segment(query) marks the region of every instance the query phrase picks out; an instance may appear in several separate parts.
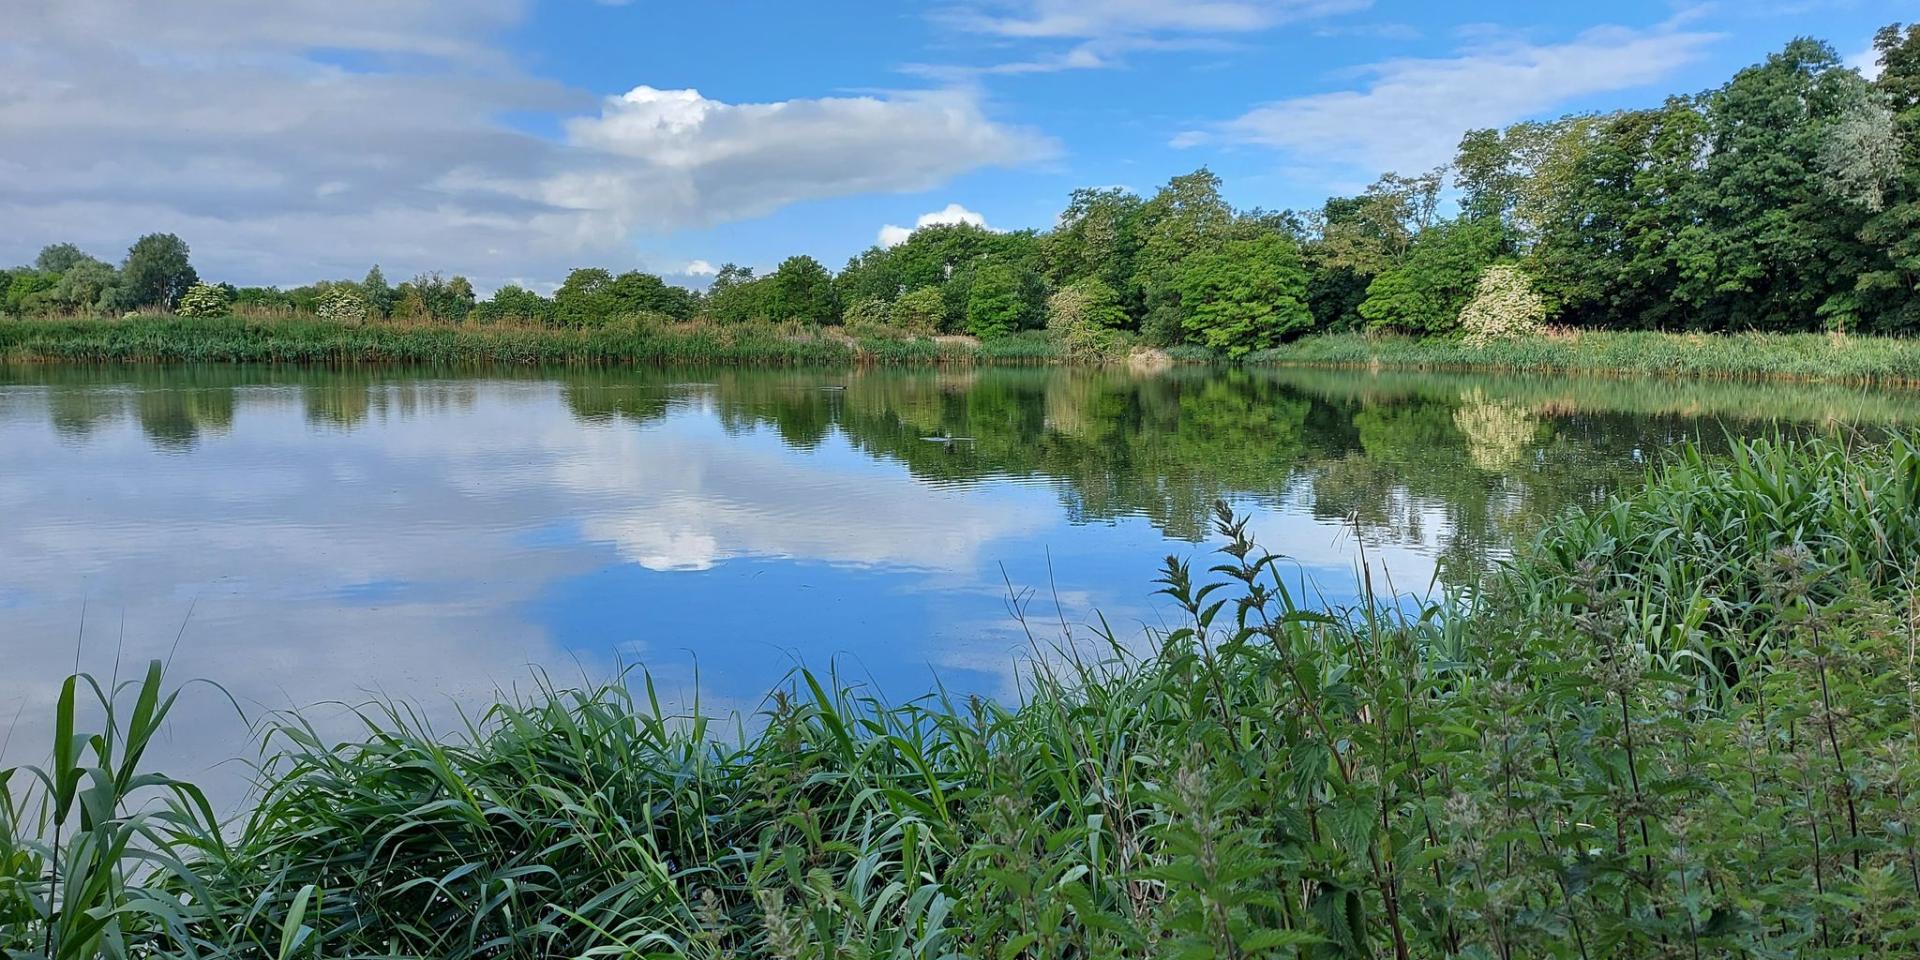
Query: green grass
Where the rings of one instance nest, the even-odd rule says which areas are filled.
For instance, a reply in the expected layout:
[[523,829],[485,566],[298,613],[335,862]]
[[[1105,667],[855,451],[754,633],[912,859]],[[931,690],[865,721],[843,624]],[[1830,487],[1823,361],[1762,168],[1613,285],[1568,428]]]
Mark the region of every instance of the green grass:
[[[1243,520],[1220,512],[1218,563],[1201,573],[1170,557],[1159,579],[1177,622],[1131,643],[1101,628],[1030,663],[1017,704],[933,694],[894,706],[828,676],[799,672],[742,734],[663,709],[643,677],[501,699],[449,736],[431,731],[402,703],[362,708],[363,734],[329,742],[296,714],[266,721],[260,793],[239,821],[218,826],[190,787],[136,771],[170,704],[158,668],[116,695],[75,679],[61,699],[51,763],[7,773],[0,878],[0,948],[11,956],[864,957],[1875,957],[1912,954],[1920,943],[1920,707],[1914,696],[1920,633],[1920,449],[1913,438],[1864,448],[1839,439],[1753,443],[1727,461],[1684,455],[1638,489],[1547,529],[1476,597],[1416,612],[1374,604],[1326,613],[1295,605],[1284,563],[1253,544]],[[75,699],[90,691],[109,711],[99,734],[79,730]]]
[[1250,356],[1250,363],[1316,366],[1621,374],[1678,377],[1803,380],[1851,383],[1920,384],[1920,340],[1812,334],[1674,334],[1651,332],[1580,331],[1474,347],[1457,340],[1347,334],[1317,335]]
[[[672,363],[767,365],[1046,363],[1066,360],[1046,331],[1031,331],[983,343],[922,338],[846,337],[838,331],[795,325],[722,326],[635,321],[589,330],[384,323],[344,325],[303,317],[195,319],[155,315],[116,320],[77,318],[0,319],[0,359],[21,362],[399,363],[469,365]],[[1920,340],[1793,334],[1700,335],[1588,331],[1473,347],[1456,340],[1323,333],[1248,356],[1248,365],[1618,375],[1752,380],[1782,379],[1850,384],[1920,385]],[[1189,344],[1166,351],[1175,364],[1224,363],[1216,352]]]

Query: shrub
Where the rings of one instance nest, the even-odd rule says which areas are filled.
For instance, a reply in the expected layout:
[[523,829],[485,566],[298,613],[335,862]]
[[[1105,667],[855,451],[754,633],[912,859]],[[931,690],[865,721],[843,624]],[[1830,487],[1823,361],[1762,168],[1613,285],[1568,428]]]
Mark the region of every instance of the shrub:
[[1484,346],[1492,342],[1516,340],[1538,334],[1544,324],[1547,311],[1545,300],[1535,292],[1528,277],[1514,265],[1499,264],[1488,267],[1481,275],[1474,295],[1459,315],[1459,329],[1466,343],[1473,346]]
[[936,286],[929,285],[917,288],[904,294],[891,306],[890,321],[894,326],[917,335],[932,336],[940,331],[946,314],[945,300],[940,289]]
[[865,339],[902,339],[909,334],[891,325],[892,307],[886,301],[873,298],[865,298],[853,302],[844,309],[842,320],[844,331],[849,336]]
[[1110,286],[1097,279],[1083,279],[1056,291],[1048,301],[1046,327],[1064,358],[1072,360],[1097,360],[1113,356],[1120,350],[1126,339],[1118,328],[1126,322],[1127,316]]
[[232,300],[231,295],[226,288],[201,282],[193,285],[182,294],[175,310],[181,316],[201,318],[223,316],[230,312]]
[[316,303],[316,314],[322,319],[332,322],[354,324],[363,322],[369,317],[369,305],[360,291],[348,285],[340,285],[331,288],[321,294]]

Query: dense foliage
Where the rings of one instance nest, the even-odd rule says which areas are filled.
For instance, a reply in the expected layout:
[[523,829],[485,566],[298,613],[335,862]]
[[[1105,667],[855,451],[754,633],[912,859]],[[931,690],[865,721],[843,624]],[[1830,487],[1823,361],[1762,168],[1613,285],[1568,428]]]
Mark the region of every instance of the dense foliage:
[[[1137,645],[1096,628],[1029,664],[1019,704],[932,696],[893,707],[826,676],[800,672],[747,732],[724,735],[698,713],[678,717],[626,683],[505,699],[450,736],[431,733],[402,705],[366,708],[364,736],[332,743],[296,715],[268,720],[260,797],[224,833],[192,786],[140,770],[173,701],[156,662],[144,680],[110,692],[77,676],[60,695],[51,763],[4,775],[0,946],[15,956],[194,956],[1103,957],[1456,957],[1883,956],[1911,954],[1920,920],[1920,851],[1912,834],[1920,777],[1913,649],[1920,639],[1911,556],[1920,546],[1920,451],[1910,439],[1868,448],[1820,440],[1754,443],[1726,461],[1686,456],[1636,491],[1548,528],[1474,599],[1417,613],[1375,604],[1325,613],[1295,606],[1283,562],[1253,544],[1244,520],[1219,512],[1220,560],[1204,575],[1170,557],[1158,581],[1179,617]],[[106,727],[84,733],[89,690]]]
[[[1468,132],[1450,167],[1414,175],[1386,174],[1359,196],[1330,198],[1318,211],[1237,211],[1222,197],[1220,179],[1205,169],[1174,178],[1148,198],[1115,188],[1075,190],[1052,230],[1000,232],[965,224],[924,226],[893,247],[876,246],[851,259],[837,275],[809,256],[791,256],[769,274],[728,263],[703,294],[639,271],[574,270],[551,295],[508,284],[481,301],[467,278],[428,274],[390,288],[376,266],[362,281],[328,281],[291,289],[227,288],[237,311],[315,313],[329,290],[352,287],[375,319],[584,328],[627,322],[638,316],[732,324],[842,324],[851,310],[867,335],[972,334],[990,340],[1052,325],[1047,308],[1059,291],[1097,281],[1125,318],[1098,339],[1109,355],[1137,342],[1164,347],[1199,345],[1233,355],[1272,347],[1310,332],[1373,330],[1450,337],[1489,270],[1526,278],[1549,322],[1569,327],[1720,331],[1920,333],[1920,26],[1891,25],[1875,38],[1880,73],[1869,82],[1823,43],[1801,38],[1717,88],[1652,107]],[[197,279],[180,239],[157,233],[140,239],[118,270],[69,244],[50,245],[34,264],[0,274],[0,313],[83,314],[170,308]]]

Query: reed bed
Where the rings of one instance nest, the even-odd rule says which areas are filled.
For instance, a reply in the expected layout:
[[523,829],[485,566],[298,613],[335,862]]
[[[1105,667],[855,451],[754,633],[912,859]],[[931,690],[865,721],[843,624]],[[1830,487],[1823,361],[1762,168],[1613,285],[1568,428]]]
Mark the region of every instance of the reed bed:
[[[120,319],[57,317],[0,319],[0,360],[23,362],[391,364],[496,365],[667,363],[755,365],[1046,363],[1070,360],[1047,331],[1032,331],[985,342],[960,337],[850,336],[844,330],[795,323],[723,325],[639,317],[586,330],[514,324],[472,325],[417,321],[328,322],[303,314],[256,312],[211,319],[148,314]],[[1653,332],[1561,331],[1549,335],[1472,347],[1459,339],[1320,333],[1244,358],[1246,365],[1411,370],[1486,371],[1759,381],[1782,380],[1860,385],[1920,385],[1920,340],[1812,334],[1674,334]],[[1225,357],[1204,347],[1184,345],[1165,350],[1166,359],[1177,364],[1223,364]],[[1120,362],[1119,355],[1079,360]]]
[[380,321],[348,325],[304,317],[187,318],[170,316],[141,316],[117,320],[74,318],[0,321],[0,357],[29,362],[516,365],[663,363],[717,363],[737,365],[825,365],[859,363],[962,363],[1012,352],[1018,360],[1023,348],[984,348],[920,339],[853,339],[802,325],[749,324],[745,325],[677,324],[640,319],[588,329],[563,329],[514,325],[480,326]]
[[1350,334],[1316,335],[1248,357],[1248,363],[1266,364],[1401,369],[1435,369],[1605,374],[1730,379],[1770,379],[1865,384],[1920,384],[1920,340],[1853,335],[1740,333],[1694,334],[1624,331],[1567,331],[1477,346],[1456,339]]
[[[159,667],[121,691],[70,680],[49,765],[8,772],[0,873],[0,947],[13,956],[831,957],[1066,957],[1883,957],[1920,950],[1920,849],[1913,834],[1920,784],[1920,603],[1912,564],[1920,549],[1920,448],[1913,437],[1870,446],[1839,438],[1752,443],[1723,461],[1686,454],[1599,510],[1569,516],[1524,548],[1481,592],[1419,609],[1373,602],[1330,612],[1299,603],[1283,562],[1252,541],[1243,518],[1218,510],[1218,561],[1203,571],[1170,557],[1157,581],[1179,624],[1129,644],[1101,623],[1080,642],[1038,641],[1017,703],[933,693],[902,704],[804,670],[770,696],[756,724],[730,729],[661,707],[643,673],[578,690],[542,683],[531,696],[502,698],[450,735],[432,731],[401,702],[364,707],[360,736],[328,742],[297,714],[268,719],[258,795],[240,820],[219,825],[190,786],[139,771],[142,750],[172,703]],[[108,717],[99,733],[76,732],[75,696],[93,696]]]

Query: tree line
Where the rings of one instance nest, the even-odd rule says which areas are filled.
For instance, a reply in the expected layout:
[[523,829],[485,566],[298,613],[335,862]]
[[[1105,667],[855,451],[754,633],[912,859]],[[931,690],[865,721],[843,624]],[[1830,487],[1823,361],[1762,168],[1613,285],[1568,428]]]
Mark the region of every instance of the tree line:
[[1489,338],[1522,336],[1545,323],[1616,329],[1920,332],[1920,26],[1892,24],[1875,37],[1880,73],[1870,81],[1819,40],[1798,39],[1716,88],[1643,109],[1584,114],[1467,132],[1451,165],[1414,175],[1387,173],[1359,195],[1331,198],[1315,211],[1235,210],[1221,195],[1221,179],[1205,168],[1172,179],[1149,198],[1118,188],[1075,190],[1053,229],[997,232],[966,224],[921,227],[896,246],[868,248],[835,273],[810,256],[791,256],[767,273],[728,263],[700,293],[643,272],[576,268],[550,296],[511,284],[480,300],[466,277],[427,274],[391,287],[376,265],[361,281],[332,281],[290,289],[200,284],[180,239],[163,233],[141,238],[117,268],[64,243],[48,247],[33,265],[0,274],[8,313],[162,310],[205,315],[251,307],[348,320],[375,318],[589,327],[639,315],[722,323],[783,322],[843,326],[856,336],[965,333],[988,339],[1046,326],[1071,349],[1103,350],[1135,341],[1162,347],[1195,344],[1236,356],[1315,331],[1360,330]]

